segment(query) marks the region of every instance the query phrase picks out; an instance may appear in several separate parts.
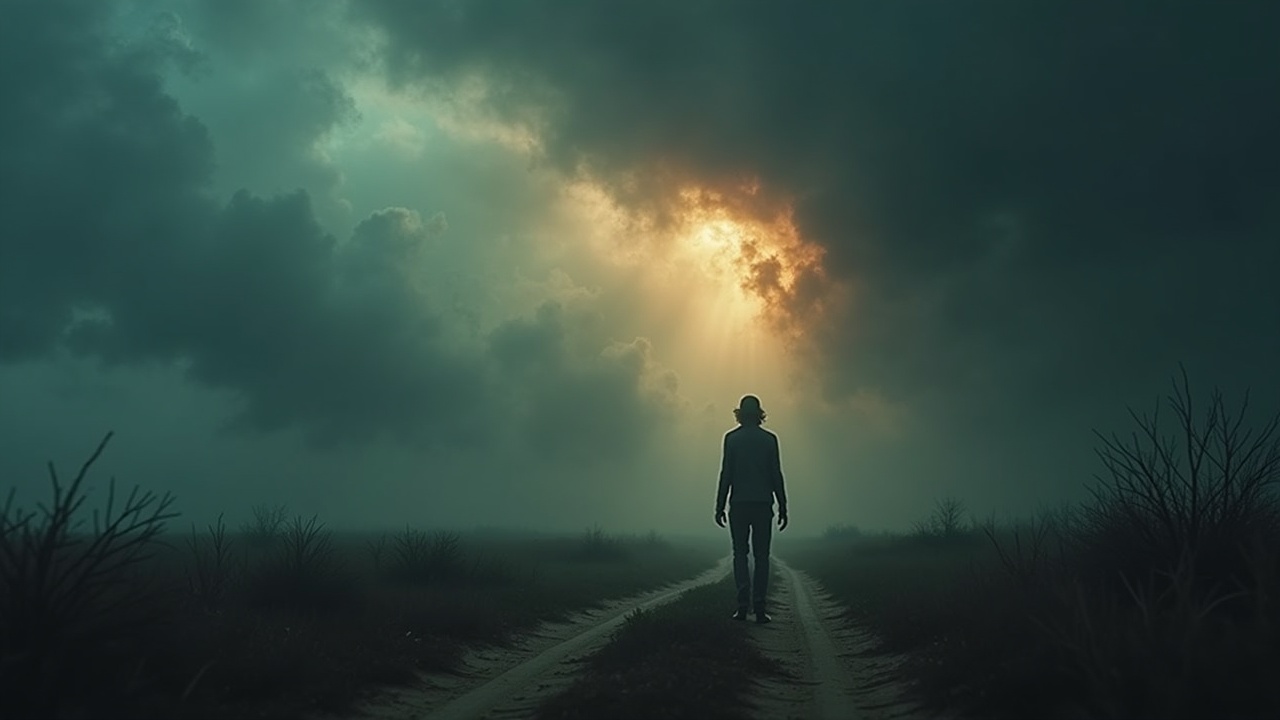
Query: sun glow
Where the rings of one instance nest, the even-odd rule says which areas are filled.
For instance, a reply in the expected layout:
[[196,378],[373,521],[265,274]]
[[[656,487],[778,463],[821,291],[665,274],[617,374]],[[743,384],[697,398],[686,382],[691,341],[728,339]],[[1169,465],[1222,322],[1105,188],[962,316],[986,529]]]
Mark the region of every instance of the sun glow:
[[634,310],[646,336],[655,338],[664,363],[676,371],[696,402],[754,392],[770,396],[775,409],[782,410],[779,400],[792,394],[789,387],[799,358],[792,353],[840,289],[826,279],[820,248],[802,239],[787,205],[755,198],[756,188],[731,189],[723,192],[697,187],[683,189],[648,213],[621,204],[605,187],[585,181],[569,186],[566,209],[576,219],[574,236],[587,241],[593,252],[618,274],[618,282],[635,286],[642,304]]
[[806,318],[801,315],[812,308],[804,308],[803,283],[823,280],[820,251],[800,238],[787,207],[772,217],[762,218],[734,207],[722,194],[690,188],[680,194],[684,207],[676,237],[676,257],[684,256],[695,264],[715,291],[718,301],[727,306],[726,312],[735,319],[767,326],[774,335],[793,335],[802,331]]
[[705,283],[713,296],[723,305],[722,310],[740,322],[750,321],[758,318],[763,309],[760,298],[752,294],[743,276],[743,265],[745,253],[751,241],[747,229],[730,220],[720,219],[699,223],[689,231],[683,248],[689,259],[706,277]]
[[676,192],[676,203],[663,209],[660,217],[621,207],[601,186],[584,181],[571,186],[568,193],[591,228],[592,243],[596,250],[619,266],[632,268],[645,274],[655,295],[674,296],[685,314],[691,301],[710,307],[719,325],[729,321],[735,330],[758,329],[776,337],[801,335],[813,314],[820,311],[827,284],[820,248],[801,239],[788,206],[774,207],[770,213],[763,212],[751,202],[759,187],[749,185],[733,194],[693,187]]

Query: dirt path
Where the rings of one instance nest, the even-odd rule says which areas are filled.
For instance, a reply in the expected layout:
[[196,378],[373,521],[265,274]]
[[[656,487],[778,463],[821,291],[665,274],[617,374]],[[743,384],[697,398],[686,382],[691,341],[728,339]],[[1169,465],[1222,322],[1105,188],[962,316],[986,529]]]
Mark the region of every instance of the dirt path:
[[545,624],[512,648],[489,648],[468,653],[456,675],[426,675],[419,686],[391,689],[358,710],[354,717],[372,720],[459,720],[479,718],[527,718],[541,701],[567,688],[576,673],[580,661],[607,643],[613,630],[623,622],[627,614],[637,608],[651,608],[674,601],[687,590],[719,580],[729,572],[730,565],[728,557],[711,569],[694,578],[647,593],[610,603],[599,609],[581,614],[566,622]]
[[874,653],[875,639],[868,631],[853,627],[843,620],[843,610],[812,578],[773,558],[783,580],[770,589],[770,613],[775,622],[761,626],[751,625],[752,636],[766,654],[781,661],[788,677],[763,680],[753,698],[759,718],[819,720],[914,720],[927,717],[916,705],[904,698],[904,687],[890,676],[900,659]]

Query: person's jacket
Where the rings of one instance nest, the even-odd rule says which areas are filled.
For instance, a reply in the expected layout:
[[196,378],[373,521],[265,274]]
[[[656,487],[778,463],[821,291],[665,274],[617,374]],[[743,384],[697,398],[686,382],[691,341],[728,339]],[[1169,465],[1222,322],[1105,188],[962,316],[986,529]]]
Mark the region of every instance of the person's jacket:
[[786,512],[787,502],[780,460],[779,443],[776,435],[760,426],[747,424],[725,433],[715,512],[723,512],[727,501],[734,504],[742,502],[767,502],[771,505],[776,497],[780,514]]

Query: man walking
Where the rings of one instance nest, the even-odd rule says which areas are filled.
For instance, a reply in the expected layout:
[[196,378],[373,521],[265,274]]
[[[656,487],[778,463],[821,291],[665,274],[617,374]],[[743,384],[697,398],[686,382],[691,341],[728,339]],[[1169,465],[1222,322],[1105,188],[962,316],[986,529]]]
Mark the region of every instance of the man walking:
[[[725,434],[717,494],[715,523],[724,528],[726,501],[730,507],[728,522],[731,531],[734,577],[737,590],[737,609],[732,618],[745,621],[750,608],[759,624],[772,621],[766,610],[766,597],[769,575],[769,559],[774,498],[778,504],[778,527],[780,532],[788,526],[787,501],[781,468],[778,438],[775,434],[761,427],[766,415],[757,396],[745,395],[733,413],[740,426]],[[747,555],[750,545],[755,561],[754,584],[750,575]]]

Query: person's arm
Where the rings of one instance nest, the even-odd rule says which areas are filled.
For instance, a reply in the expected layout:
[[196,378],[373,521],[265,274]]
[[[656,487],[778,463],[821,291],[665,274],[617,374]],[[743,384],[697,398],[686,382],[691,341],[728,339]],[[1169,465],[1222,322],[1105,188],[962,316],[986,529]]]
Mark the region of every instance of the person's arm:
[[722,461],[719,476],[716,501],[716,512],[717,516],[724,512],[732,482],[731,464],[729,458],[730,451],[729,438],[726,433],[722,451]]
[[779,518],[786,517],[788,513],[787,506],[787,499],[784,480],[780,460],[780,450],[777,438],[775,435],[773,446],[773,458],[774,494],[778,504]]

